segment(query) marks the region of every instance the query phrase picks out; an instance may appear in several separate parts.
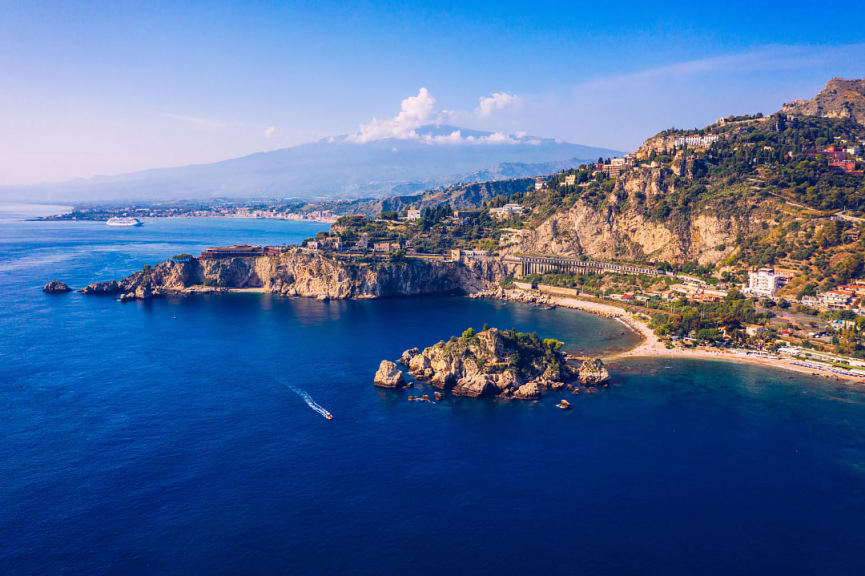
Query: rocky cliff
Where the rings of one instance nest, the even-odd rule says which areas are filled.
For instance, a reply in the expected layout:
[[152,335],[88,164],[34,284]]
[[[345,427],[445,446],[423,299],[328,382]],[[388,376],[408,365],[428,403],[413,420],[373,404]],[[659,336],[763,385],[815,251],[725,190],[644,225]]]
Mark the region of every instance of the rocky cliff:
[[847,79],[834,78],[829,81],[823,90],[810,100],[797,100],[783,105],[782,112],[796,115],[819,116],[830,118],[852,118],[861,124],[865,124],[865,79],[845,80]]
[[763,223],[773,224],[779,201],[772,198],[743,195],[732,201],[729,196],[704,194],[686,210],[666,214],[664,204],[678,208],[682,197],[687,198],[687,187],[691,185],[689,177],[695,169],[692,162],[682,159],[677,166],[674,161],[671,168],[634,167],[618,178],[603,197],[582,195],[568,208],[554,213],[533,229],[522,234],[518,243],[506,248],[509,253],[557,254],[574,256],[585,255],[598,260],[653,261],[681,262],[698,261],[702,264],[715,264],[735,251],[736,239],[762,230]]
[[231,289],[256,288],[283,295],[338,299],[367,298],[445,293],[471,293],[489,288],[506,275],[504,267],[496,262],[474,262],[466,264],[435,262],[411,259],[397,262],[356,262],[323,255],[287,251],[283,253],[258,257],[192,258],[181,262],[170,260],[135,273],[120,281],[100,282],[89,285],[81,291],[88,294],[111,294],[124,300],[200,292],[219,292]]

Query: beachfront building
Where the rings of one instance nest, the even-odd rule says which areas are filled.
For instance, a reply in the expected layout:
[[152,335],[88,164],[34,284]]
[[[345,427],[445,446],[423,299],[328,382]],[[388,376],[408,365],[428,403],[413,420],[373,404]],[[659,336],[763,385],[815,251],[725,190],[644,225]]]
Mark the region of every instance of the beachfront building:
[[746,335],[750,337],[754,337],[759,336],[765,333],[765,327],[760,325],[753,324],[749,324],[745,326]]
[[783,280],[781,276],[776,274],[773,268],[761,268],[755,271],[749,271],[748,275],[749,279],[748,284],[744,291],[747,295],[760,297],[771,298],[783,284]]

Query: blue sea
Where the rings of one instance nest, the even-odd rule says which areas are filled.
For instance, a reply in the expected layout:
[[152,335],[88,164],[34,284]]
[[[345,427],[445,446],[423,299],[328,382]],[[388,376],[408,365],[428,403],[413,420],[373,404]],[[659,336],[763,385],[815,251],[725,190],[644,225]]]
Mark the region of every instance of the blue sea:
[[[621,324],[581,313],[454,297],[322,302],[254,294],[178,298],[121,304],[110,298],[43,294],[40,287],[54,277],[78,288],[91,281],[117,278],[178,253],[231,243],[278,244],[297,242],[324,228],[317,224],[235,219],[151,219],[139,228],[111,228],[99,223],[26,221],[20,208],[0,216],[0,574],[668,574],[865,574],[865,391],[854,386],[756,367],[708,361],[632,360],[612,367],[613,385],[593,395],[567,396],[574,410],[558,411],[554,395],[533,403],[448,398],[438,403],[409,403],[408,392],[373,389],[372,378],[379,361],[484,324],[530,331],[565,341],[568,349],[588,353],[628,348],[635,339]],[[325,420],[315,406],[331,411],[334,420]]]

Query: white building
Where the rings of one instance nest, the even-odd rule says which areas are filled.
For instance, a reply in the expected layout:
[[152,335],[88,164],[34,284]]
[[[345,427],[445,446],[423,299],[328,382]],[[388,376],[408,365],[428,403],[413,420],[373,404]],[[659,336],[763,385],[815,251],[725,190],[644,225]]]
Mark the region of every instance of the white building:
[[510,203],[500,207],[490,209],[490,215],[497,219],[505,219],[515,214],[523,214],[524,209],[520,204]]
[[564,180],[564,184],[568,186],[572,186],[575,185],[576,179],[576,174],[569,174],[565,176]]
[[535,181],[534,188],[537,192],[538,191],[543,189],[545,185],[545,181],[542,179],[538,179]]
[[674,140],[674,144],[677,148],[685,146],[696,148],[707,148],[720,139],[719,135],[708,135],[704,136],[696,135],[691,136],[679,137]]
[[417,209],[408,209],[406,215],[406,219],[410,221],[415,221],[421,219],[421,210]]
[[844,290],[832,290],[821,293],[817,296],[822,305],[829,309],[844,309],[848,308],[853,298],[854,294],[852,291]]
[[489,250],[469,250],[451,249],[451,260],[455,262],[463,262],[477,260],[483,260],[489,258]]
[[783,285],[783,280],[781,276],[775,274],[774,269],[770,268],[761,268],[756,271],[749,271],[749,281],[748,286],[744,290],[746,294],[759,297],[765,297],[769,298],[773,296],[781,285]]

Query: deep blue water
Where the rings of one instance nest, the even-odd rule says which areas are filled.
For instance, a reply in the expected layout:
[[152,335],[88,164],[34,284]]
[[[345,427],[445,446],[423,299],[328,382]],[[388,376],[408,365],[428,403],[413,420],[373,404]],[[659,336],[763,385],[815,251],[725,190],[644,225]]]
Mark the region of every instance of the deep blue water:
[[[569,396],[573,411],[556,410],[552,396],[535,403],[456,399],[430,405],[406,402],[409,392],[375,390],[370,382],[380,360],[484,324],[530,330],[565,340],[569,348],[590,350],[628,346],[620,324],[575,312],[456,298],[435,298],[326,303],[248,294],[120,304],[109,298],[41,294],[41,284],[54,277],[74,285],[117,277],[171,255],[225,243],[286,243],[313,235],[321,226],[258,220],[152,220],[139,229],[117,229],[89,223],[41,223],[2,219],[0,233],[0,574],[474,573],[691,574],[773,573],[796,574],[862,574],[865,562],[865,393],[848,386],[759,368],[704,361],[641,360],[613,367],[614,385],[594,395]],[[312,410],[291,387],[304,391],[335,415],[329,422]]]

